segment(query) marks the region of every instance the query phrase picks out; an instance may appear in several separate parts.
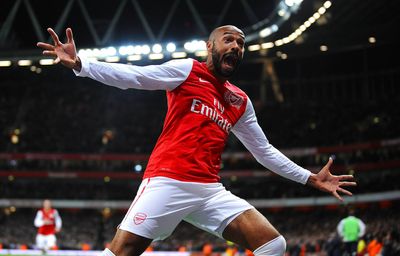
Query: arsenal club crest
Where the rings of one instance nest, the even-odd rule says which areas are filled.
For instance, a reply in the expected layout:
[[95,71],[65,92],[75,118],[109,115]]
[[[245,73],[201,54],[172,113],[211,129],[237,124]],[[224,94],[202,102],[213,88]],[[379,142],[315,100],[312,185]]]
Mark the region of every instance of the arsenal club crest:
[[144,213],[141,213],[139,212],[135,214],[134,218],[134,222],[137,226],[138,225],[144,222],[147,217],[148,216]]
[[227,103],[239,109],[243,103],[244,99],[240,96],[233,92],[229,90],[227,90],[224,94],[224,98]]

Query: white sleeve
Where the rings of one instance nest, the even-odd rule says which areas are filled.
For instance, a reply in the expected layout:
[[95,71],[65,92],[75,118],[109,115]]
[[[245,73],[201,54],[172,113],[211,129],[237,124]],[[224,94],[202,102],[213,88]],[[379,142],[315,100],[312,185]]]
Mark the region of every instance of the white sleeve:
[[35,216],[34,222],[34,226],[38,228],[44,225],[44,223],[42,213],[41,211],[37,211],[36,218]]
[[62,220],[57,210],[55,210],[55,225],[57,229],[61,229],[62,225]]
[[341,220],[338,225],[337,227],[337,231],[340,237],[344,237],[343,229],[344,221],[345,220]]
[[264,133],[258,123],[257,120],[254,109],[250,100],[248,99],[245,113],[242,116],[232,129],[232,131],[235,135],[252,154],[259,163],[270,170],[286,178],[300,183],[305,184],[311,174],[311,172],[297,165],[289,159],[278,150],[270,144]]
[[123,89],[127,89],[131,88],[147,90],[172,90],[174,89],[186,80],[190,73],[193,65],[193,59],[186,59],[172,60],[159,65],[138,66],[125,64],[103,62],[92,60],[80,56],[82,67],[80,72],[73,70],[77,76],[88,77],[105,84]]
[[360,219],[358,219],[359,226],[360,230],[359,237],[365,236],[364,235],[366,230],[366,226],[364,222]]

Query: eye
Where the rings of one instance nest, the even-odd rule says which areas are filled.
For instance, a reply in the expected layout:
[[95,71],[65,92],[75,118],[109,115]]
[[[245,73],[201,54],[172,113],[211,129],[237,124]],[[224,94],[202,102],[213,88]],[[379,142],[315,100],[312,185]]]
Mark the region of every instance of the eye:
[[233,41],[231,38],[225,38],[224,42],[229,43]]

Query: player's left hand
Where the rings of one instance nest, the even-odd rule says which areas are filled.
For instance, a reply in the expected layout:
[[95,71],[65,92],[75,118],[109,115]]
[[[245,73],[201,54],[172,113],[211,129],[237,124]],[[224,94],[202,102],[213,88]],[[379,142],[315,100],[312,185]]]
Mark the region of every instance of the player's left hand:
[[347,195],[352,196],[351,192],[343,188],[343,186],[357,186],[356,182],[352,181],[354,179],[353,175],[332,175],[330,170],[331,164],[332,166],[333,160],[331,156],[326,165],[316,174],[312,174],[307,182],[307,184],[316,188],[323,191],[330,193],[335,197],[341,201],[344,199],[339,195],[339,192]]

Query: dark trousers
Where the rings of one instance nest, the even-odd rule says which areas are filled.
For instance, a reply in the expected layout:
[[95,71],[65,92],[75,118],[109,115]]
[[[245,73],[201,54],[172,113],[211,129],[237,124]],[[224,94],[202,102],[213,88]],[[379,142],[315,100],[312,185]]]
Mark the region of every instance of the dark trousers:
[[358,243],[357,241],[353,241],[351,242],[347,242],[343,243],[345,244],[345,253],[346,253],[345,255],[351,256],[355,256],[357,253],[357,247]]

